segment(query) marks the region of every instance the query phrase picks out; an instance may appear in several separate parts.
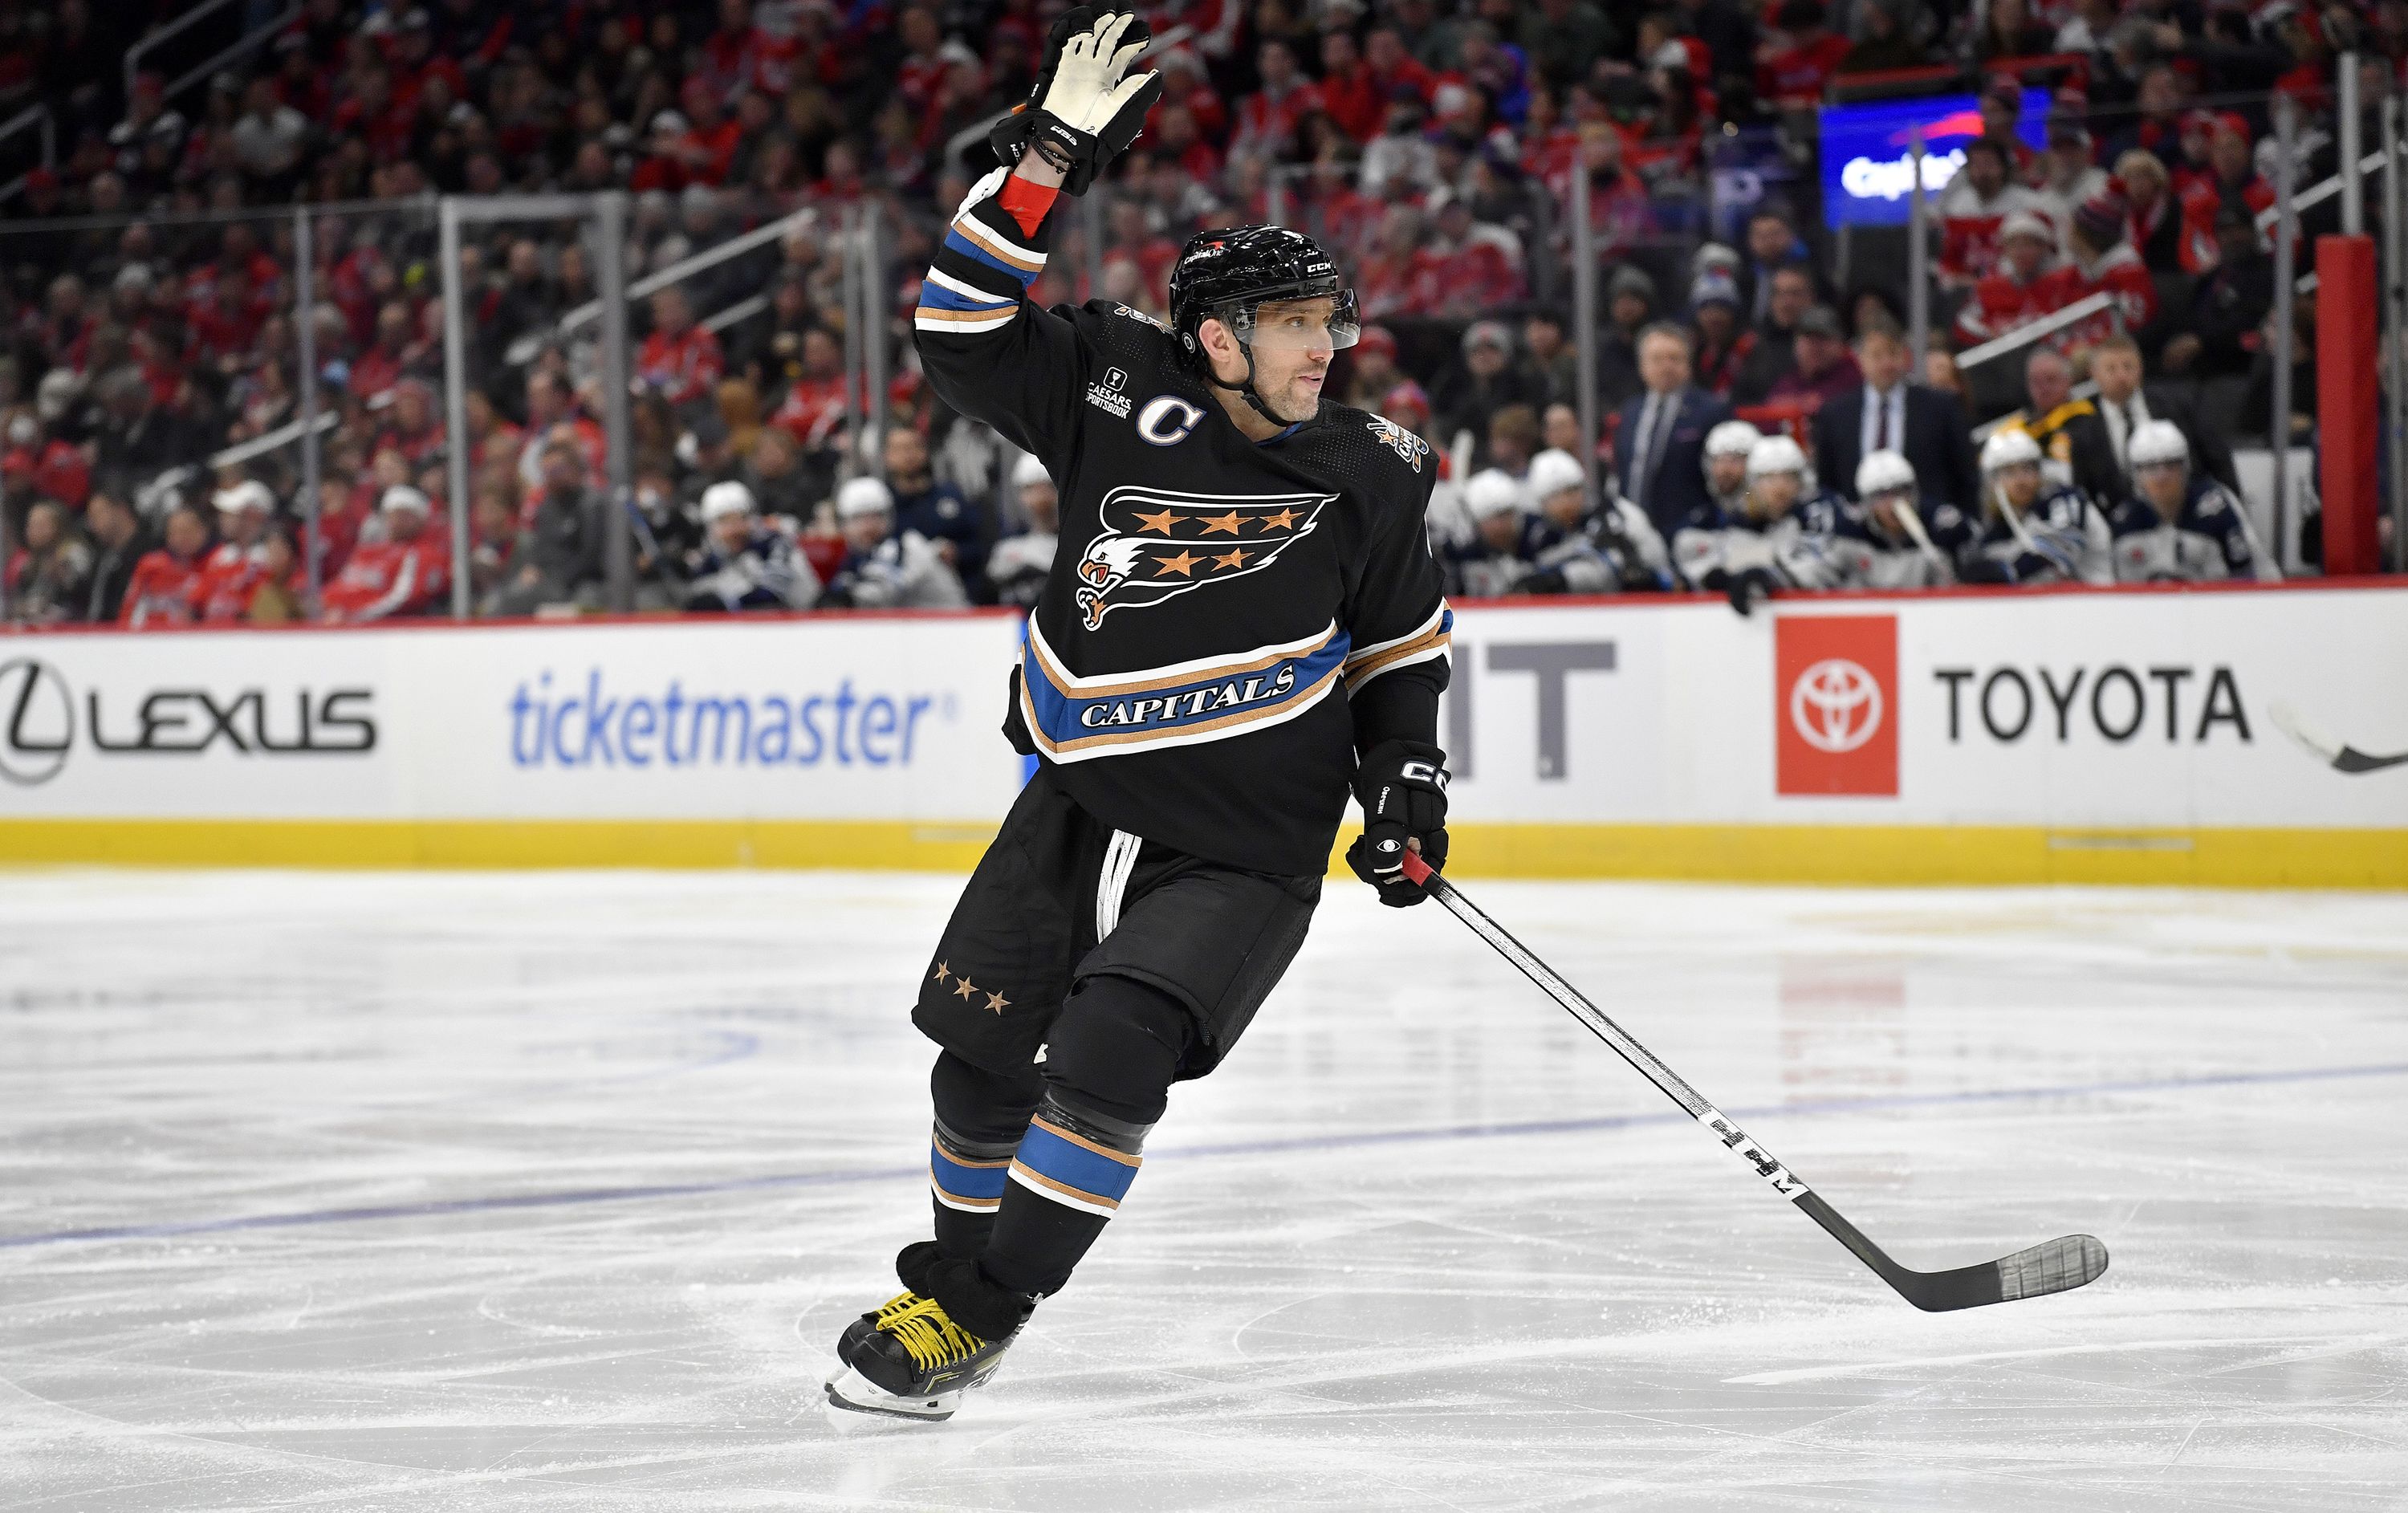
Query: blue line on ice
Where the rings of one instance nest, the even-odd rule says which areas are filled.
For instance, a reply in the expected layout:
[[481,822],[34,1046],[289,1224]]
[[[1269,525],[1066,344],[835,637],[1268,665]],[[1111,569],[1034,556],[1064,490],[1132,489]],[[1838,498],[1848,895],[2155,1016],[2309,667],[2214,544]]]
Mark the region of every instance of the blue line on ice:
[[[323,1209],[156,1224],[99,1227],[0,1237],[0,1250],[65,1243],[161,1238],[352,1222],[688,1197],[753,1191],[909,1179],[925,1175],[924,1163],[907,1165],[775,1174],[697,1182],[637,1185]],[[1794,1102],[1726,1110],[1735,1120],[1803,1115],[1836,1115],[2081,1096],[2408,1076],[2408,1063],[2083,1083],[2036,1087]],[[1560,1120],[1438,1126],[1180,1147],[1147,1153],[1150,1161],[1320,1150],[1398,1144],[1594,1132],[1683,1122],[1689,1115],[1671,1111]]]

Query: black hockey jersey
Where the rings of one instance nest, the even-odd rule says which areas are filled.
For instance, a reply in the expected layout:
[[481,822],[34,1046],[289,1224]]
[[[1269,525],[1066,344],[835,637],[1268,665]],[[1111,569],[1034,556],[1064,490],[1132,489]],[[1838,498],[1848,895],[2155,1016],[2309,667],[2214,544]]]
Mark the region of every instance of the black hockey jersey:
[[1015,698],[1031,744],[1076,799],[1107,824],[1211,860],[1266,873],[1319,875],[1327,865],[1358,750],[1398,737],[1433,743],[1452,622],[1423,522],[1438,464],[1420,438],[1378,416],[1325,401],[1317,417],[1258,445],[1235,427],[1155,320],[1107,301],[1041,311],[1024,293],[1045,264],[1052,218],[1029,234],[997,203],[998,171],[966,199],[924,284],[915,321],[924,369],[939,395],[1043,461],[1061,495],[1060,550],[1028,624]]

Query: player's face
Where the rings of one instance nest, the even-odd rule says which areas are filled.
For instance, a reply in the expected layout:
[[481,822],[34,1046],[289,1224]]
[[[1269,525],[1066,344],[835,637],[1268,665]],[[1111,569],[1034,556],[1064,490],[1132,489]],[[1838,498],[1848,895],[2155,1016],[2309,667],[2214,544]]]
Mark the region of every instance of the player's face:
[[207,528],[198,514],[190,510],[180,510],[170,517],[165,532],[166,544],[173,554],[181,558],[189,558],[197,553],[208,539]]
[[2138,490],[2162,517],[2171,520],[2179,512],[2186,481],[2186,470],[2181,463],[2146,464],[2134,469],[2134,480]]
[[249,508],[221,513],[221,527],[227,538],[239,546],[248,547],[256,543],[264,534],[266,521],[265,512]]
[[1731,454],[1713,457],[1709,462],[1709,479],[1712,490],[1717,494],[1727,495],[1740,488],[1745,480],[1745,454]]
[[1541,503],[1541,508],[1546,519],[1557,528],[1570,530],[1579,523],[1583,511],[1583,496],[1580,488],[1567,488],[1549,494]]
[[1761,518],[1776,519],[1785,514],[1797,501],[1802,486],[1802,478],[1796,473],[1770,473],[1758,478],[1750,487],[1751,510]]
[[1312,419],[1317,412],[1329,368],[1340,341],[1331,327],[1338,301],[1326,297],[1303,301],[1265,304],[1257,308],[1252,339],[1255,389],[1269,408],[1283,421],[1294,422]]
[[2018,463],[2000,469],[1998,475],[1999,486],[2008,502],[2020,513],[2028,509],[2039,493],[2042,482],[2042,472],[2038,463]]
[[1521,531],[1521,518],[1515,511],[1509,509],[1481,520],[1478,528],[1484,544],[1493,550],[1499,552],[1512,552],[1518,546]]
[[843,522],[842,531],[849,546],[853,550],[866,553],[875,550],[889,535],[891,527],[890,516],[882,510],[848,517]]
[[741,550],[750,538],[752,527],[752,517],[747,513],[738,512],[722,516],[712,522],[711,533],[716,543],[723,551],[734,552]]
[[427,518],[424,513],[412,508],[396,508],[383,513],[383,520],[391,539],[404,542],[414,539],[424,530]]
[[1904,529],[1899,517],[1903,510],[1912,507],[1908,502],[1910,496],[1907,491],[1894,490],[1870,495],[1866,502],[1870,513],[1882,529],[1893,535],[1904,535]]
[[1023,487],[1020,493],[1021,502],[1035,530],[1043,533],[1054,532],[1058,526],[1058,495],[1054,486],[1050,481],[1030,484]]

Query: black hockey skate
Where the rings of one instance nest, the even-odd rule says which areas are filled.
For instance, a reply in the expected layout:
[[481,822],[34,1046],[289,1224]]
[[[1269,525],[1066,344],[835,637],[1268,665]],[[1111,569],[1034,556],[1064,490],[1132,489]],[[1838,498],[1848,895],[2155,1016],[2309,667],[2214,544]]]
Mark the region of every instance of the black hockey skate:
[[909,1292],[849,1324],[838,1345],[842,1368],[824,1384],[827,1402],[834,1408],[939,1422],[953,1416],[964,1392],[983,1383],[993,1373],[1018,1330],[991,1340],[973,1335],[953,1320],[935,1298]]

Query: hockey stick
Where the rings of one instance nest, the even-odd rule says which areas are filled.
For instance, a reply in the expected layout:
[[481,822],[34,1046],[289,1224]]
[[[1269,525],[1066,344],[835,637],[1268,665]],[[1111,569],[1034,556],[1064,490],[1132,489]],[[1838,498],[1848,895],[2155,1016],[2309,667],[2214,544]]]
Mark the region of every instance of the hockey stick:
[[1718,1138],[1914,1306],[1926,1311],[1946,1311],[2069,1291],[2096,1279],[2109,1265],[2103,1243],[2087,1234],[2063,1236],[1988,1263],[1940,1272],[1917,1272],[1898,1263],[1678,1076],[1422,861],[1417,852],[1407,851],[1403,864],[1407,878],[1422,887]]
[[2269,714],[2273,723],[2300,746],[2339,773],[2358,775],[2408,764],[2408,752],[2379,756],[2367,753],[2338,740],[2301,719],[2288,704],[2279,701],[2269,706]]

